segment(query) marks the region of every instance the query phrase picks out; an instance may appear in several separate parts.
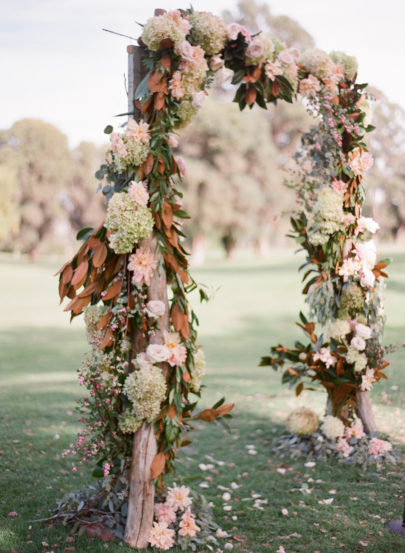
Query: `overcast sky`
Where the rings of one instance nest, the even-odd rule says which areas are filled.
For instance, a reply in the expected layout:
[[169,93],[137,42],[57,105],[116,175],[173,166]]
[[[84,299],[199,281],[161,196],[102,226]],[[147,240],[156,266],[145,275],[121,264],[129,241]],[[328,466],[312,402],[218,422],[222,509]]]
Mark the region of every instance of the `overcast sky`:
[[[126,71],[126,45],[131,41],[100,31],[104,27],[137,37],[140,31],[135,21],[144,22],[153,12],[152,4],[144,0],[0,0],[1,13],[0,28],[0,55],[1,93],[0,128],[5,129],[22,117],[40,118],[52,123],[66,133],[72,146],[85,139],[100,143],[104,140],[103,130],[106,124],[114,122],[113,115],[127,110],[123,75]],[[293,17],[314,37],[318,47],[327,50],[342,50],[357,57],[360,66],[359,80],[370,83],[384,90],[390,99],[399,103],[405,108],[405,73],[404,66],[405,44],[405,0],[269,0],[273,14]],[[236,8],[237,0],[193,0],[194,8],[220,14],[222,10]],[[190,6],[190,0],[159,0],[157,7],[170,9]]]

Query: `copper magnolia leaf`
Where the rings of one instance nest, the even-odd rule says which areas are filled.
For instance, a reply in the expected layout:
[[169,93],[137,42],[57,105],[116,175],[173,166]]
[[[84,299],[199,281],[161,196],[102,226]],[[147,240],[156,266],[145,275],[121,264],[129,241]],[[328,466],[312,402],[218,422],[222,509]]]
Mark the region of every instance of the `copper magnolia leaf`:
[[78,295],[79,298],[83,298],[89,296],[89,295],[91,296],[96,289],[97,287],[97,282],[90,284]]
[[71,281],[73,274],[73,269],[71,265],[69,263],[68,265],[64,270],[61,277],[61,281],[65,284],[69,283]]
[[295,391],[296,396],[299,396],[303,390],[304,386],[302,382],[300,383],[296,386]]
[[232,411],[232,410],[234,407],[234,403],[230,403],[232,404],[225,404],[216,409],[218,416],[222,416],[227,414]]
[[151,465],[150,474],[150,478],[153,479],[159,476],[163,471],[165,467],[166,463],[165,455],[161,452],[154,457],[154,458]]
[[161,57],[160,62],[163,68],[167,69],[169,72],[170,74],[171,70],[171,56],[166,54]]
[[122,280],[118,280],[114,282],[108,287],[108,288],[105,295],[102,296],[103,301],[114,298],[115,297],[120,293],[123,285],[123,281]]
[[163,207],[162,214],[162,218],[164,225],[168,228],[172,227],[173,219],[173,211],[171,206],[168,202],[164,202]]
[[77,297],[76,300],[77,300],[72,308],[72,312],[77,315],[81,313],[86,306],[90,303],[91,297],[92,296],[87,296],[83,298]]
[[64,271],[67,266],[71,264],[71,261],[66,262],[54,275],[55,276],[56,276],[60,274]]
[[205,410],[204,410],[194,417],[192,418],[195,420],[202,420],[206,422],[212,422],[218,418],[218,416],[215,409],[207,409]]
[[168,416],[172,419],[176,416],[177,412],[175,405],[170,405],[167,412]]
[[185,370],[182,375],[183,380],[188,383],[191,379],[190,374],[187,370]]
[[143,167],[143,169],[145,176],[149,175],[153,168],[154,160],[152,153],[149,153],[147,158],[142,167]]
[[250,84],[246,91],[245,96],[245,100],[246,104],[250,106],[251,105],[256,101],[257,93],[255,86],[251,85]]
[[87,275],[88,269],[88,265],[89,267],[88,261],[82,261],[75,271],[73,277],[71,281],[71,283],[76,289],[78,288],[85,282]]
[[159,92],[155,94],[154,99],[154,108],[157,112],[158,111],[162,110],[165,106],[165,99],[164,94],[163,92]]
[[98,247],[96,249],[93,255],[92,260],[93,266],[97,268],[102,266],[106,259],[108,251],[106,246],[104,243],[100,243]]
[[97,325],[97,329],[99,330],[103,330],[112,318],[112,312],[107,312],[100,320]]
[[153,93],[157,91],[159,91],[159,84],[165,75],[162,72],[158,71],[153,71],[150,75],[147,82],[150,92]]
[[114,335],[111,329],[109,328],[108,328],[105,333],[104,338],[100,346],[99,345],[99,349],[103,349],[110,346],[114,343]]

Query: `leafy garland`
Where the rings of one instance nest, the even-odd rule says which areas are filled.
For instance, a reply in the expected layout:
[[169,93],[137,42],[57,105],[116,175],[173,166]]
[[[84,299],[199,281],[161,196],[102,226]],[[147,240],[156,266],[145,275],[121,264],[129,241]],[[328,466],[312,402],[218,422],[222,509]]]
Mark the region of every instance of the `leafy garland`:
[[[146,76],[137,89],[134,107],[142,113],[143,122],[130,121],[122,132],[113,132],[111,125],[104,130],[111,137],[111,151],[96,175],[108,203],[106,222],[97,229],[83,229],[77,236],[84,242],[75,256],[61,268],[59,290],[61,301],[67,296],[71,301],[65,308],[74,317],[85,311],[91,354],[80,371],[80,382],[89,389],[91,395],[80,401],[86,427],[67,453],[81,452],[84,460],[96,462],[95,474],[113,479],[124,473],[130,459],[132,435],[144,421],[153,423],[158,444],[158,453],[152,465],[152,476],[161,478],[162,473],[173,471],[177,449],[188,442],[185,437],[195,419],[224,421],[233,406],[222,401],[194,416],[197,403],[189,397],[191,393],[199,397],[204,364],[202,351],[196,346],[198,317],[188,306],[187,294],[199,287],[188,271],[187,253],[182,244],[181,220],[188,217],[181,204],[182,195],[175,185],[185,174],[184,161],[173,153],[177,140],[173,131],[186,125],[196,113],[215,77],[219,82],[230,78],[237,87],[235,98],[241,109],[256,104],[263,108],[280,100],[292,102],[298,91],[305,97],[312,112],[324,119],[317,130],[303,137],[304,152],[316,164],[323,147],[317,140],[317,133],[329,139],[322,144],[333,144],[334,177],[342,183],[342,214],[353,217],[349,225],[336,227],[323,244],[315,244],[310,235],[315,232],[307,218],[315,213],[319,189],[329,185],[314,177],[316,171],[303,172],[297,189],[307,208],[292,218],[294,236],[308,253],[308,265],[317,275],[307,282],[306,293],[328,288],[336,304],[333,313],[335,319],[344,294],[356,279],[340,274],[344,260],[355,258],[346,244],[360,233],[360,208],[363,200],[362,175],[354,170],[367,158],[364,134],[373,128],[364,124],[365,114],[360,106],[364,85],[356,85],[352,58],[339,53],[331,57],[319,50],[309,50],[302,55],[274,39],[270,40],[260,34],[253,36],[240,24],[225,25],[221,19],[207,12],[195,12],[191,9],[174,11],[153,17],[144,26],[141,40]],[[314,335],[315,326],[301,316],[302,326],[312,341],[307,347],[298,342],[293,350],[279,346],[263,362],[276,368],[288,361],[294,366],[284,372],[283,380],[295,382],[309,374],[344,402],[352,401],[358,378],[346,361],[347,345],[332,337],[329,348],[334,362],[318,355],[328,344]],[[150,280],[163,271],[171,290],[169,313],[165,313],[165,305],[151,297]],[[373,289],[360,283],[364,321],[369,321],[373,313],[369,299]],[[153,338],[164,316],[169,316],[171,330],[161,344],[153,344]],[[374,354],[375,379],[381,378],[383,365]],[[332,318],[321,310],[314,300],[311,305],[323,321]],[[376,278],[384,274],[381,262],[371,269]],[[205,290],[199,288],[201,300],[207,300]],[[372,350],[380,351],[375,337]],[[325,118],[334,122],[325,127]]]

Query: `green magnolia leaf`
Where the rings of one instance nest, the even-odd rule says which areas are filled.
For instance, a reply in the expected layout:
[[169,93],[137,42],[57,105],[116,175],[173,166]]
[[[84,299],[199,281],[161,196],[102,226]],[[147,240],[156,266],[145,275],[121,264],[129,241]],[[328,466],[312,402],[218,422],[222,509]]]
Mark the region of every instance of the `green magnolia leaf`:
[[76,238],[78,240],[84,240],[88,238],[93,231],[95,229],[91,227],[87,227],[82,229],[77,233]]

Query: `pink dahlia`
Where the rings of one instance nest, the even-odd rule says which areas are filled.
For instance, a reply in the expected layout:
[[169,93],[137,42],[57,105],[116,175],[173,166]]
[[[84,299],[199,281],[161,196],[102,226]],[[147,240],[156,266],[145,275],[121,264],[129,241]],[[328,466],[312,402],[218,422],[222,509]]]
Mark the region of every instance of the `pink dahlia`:
[[149,286],[154,272],[157,266],[157,261],[152,252],[141,248],[139,248],[136,253],[131,255],[129,259],[128,269],[134,272],[132,280],[134,284],[140,285],[145,284]]
[[144,121],[140,121],[139,123],[133,119],[129,119],[127,126],[127,134],[132,137],[138,142],[141,142],[145,144],[149,144],[149,125]]
[[187,353],[186,349],[182,343],[181,344],[180,335],[176,332],[171,333],[166,331],[164,333],[165,346],[170,352],[170,356],[167,362],[172,366],[180,366],[184,364],[186,359]]
[[172,523],[176,522],[176,515],[175,511],[172,506],[171,506],[166,503],[157,503],[154,508],[155,510],[155,517],[159,523],[166,523],[168,526]]
[[196,524],[194,516],[191,512],[190,508],[187,508],[184,513],[182,517],[180,522],[180,526],[179,535],[184,536],[195,537],[197,533],[200,529]]
[[371,455],[377,456],[385,453],[391,450],[392,450],[392,446],[390,442],[376,438],[372,438],[369,445],[369,449],[368,450]]
[[192,500],[189,496],[190,492],[189,488],[185,486],[178,486],[174,485],[174,487],[168,489],[166,504],[174,509],[174,511],[180,510],[183,511],[192,504]]
[[353,172],[357,176],[361,175],[373,166],[374,161],[372,155],[368,152],[363,152],[358,148],[351,153],[349,161],[349,166]]
[[320,81],[314,76],[310,74],[307,78],[300,80],[299,91],[303,96],[307,97],[311,97],[315,96],[320,89]]
[[132,200],[138,205],[145,206],[146,208],[149,198],[149,194],[147,188],[147,181],[140,182],[136,182],[134,180],[128,190],[128,192]]
[[175,531],[169,528],[165,522],[154,522],[153,527],[150,532],[149,541],[150,545],[159,549],[166,550],[170,549],[174,544]]

